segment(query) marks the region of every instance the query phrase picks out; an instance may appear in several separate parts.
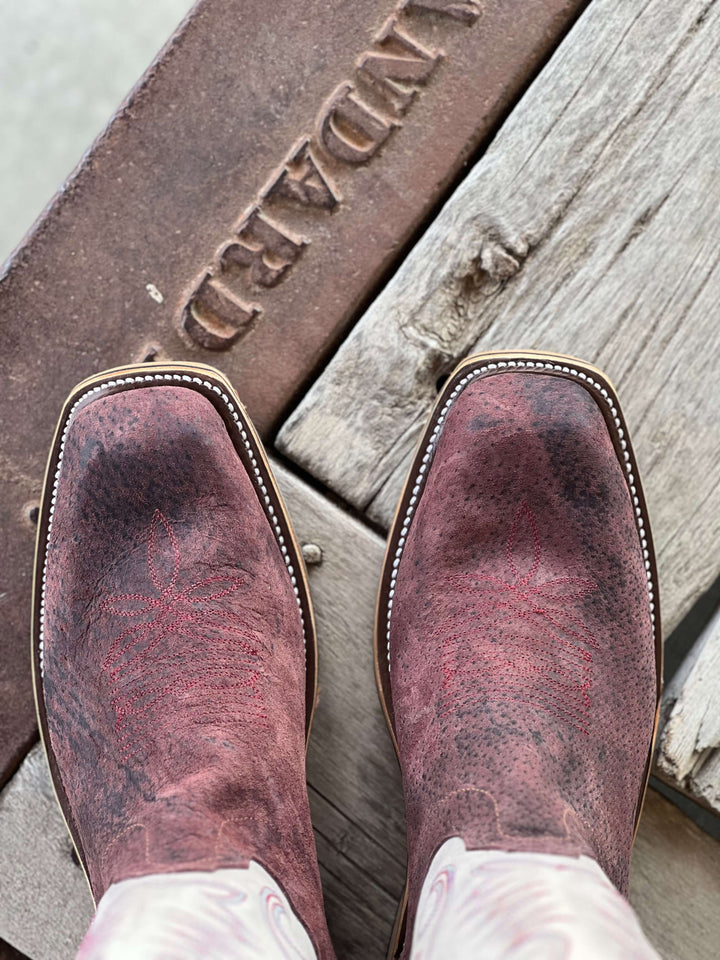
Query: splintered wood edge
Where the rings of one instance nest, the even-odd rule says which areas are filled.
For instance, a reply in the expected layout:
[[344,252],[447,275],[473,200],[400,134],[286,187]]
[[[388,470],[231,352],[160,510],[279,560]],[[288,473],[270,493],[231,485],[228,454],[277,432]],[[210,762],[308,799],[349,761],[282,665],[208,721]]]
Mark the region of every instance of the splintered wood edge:
[[720,610],[718,610],[698,639],[665,692],[661,716],[662,726],[655,763],[658,775],[671,785],[693,797],[716,813],[720,814]]

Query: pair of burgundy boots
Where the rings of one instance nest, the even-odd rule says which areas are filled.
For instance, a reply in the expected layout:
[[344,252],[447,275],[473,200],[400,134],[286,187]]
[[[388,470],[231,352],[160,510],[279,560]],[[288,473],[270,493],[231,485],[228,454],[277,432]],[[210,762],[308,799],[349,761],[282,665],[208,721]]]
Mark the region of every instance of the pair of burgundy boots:
[[[305,782],[305,751],[315,700],[317,646],[302,558],[262,447],[230,385],[219,372],[197,364],[125,367],[83,382],[68,400],[53,444],[41,512],[36,569],[33,658],[38,712],[57,795],[97,902],[112,882],[149,874],[246,866],[255,859],[281,884],[322,959],[334,957],[325,920]],[[408,817],[408,896],[391,943],[391,956],[408,944],[423,879],[435,851],[448,837],[462,836],[468,848],[588,855],[626,892],[631,847],[646,784],[659,694],[660,638],[651,537],[637,470],[614,392],[600,372],[576,360],[524,351],[471,357],[446,383],[417,450],[391,533],[378,602],[375,659],[381,698],[400,758]]]

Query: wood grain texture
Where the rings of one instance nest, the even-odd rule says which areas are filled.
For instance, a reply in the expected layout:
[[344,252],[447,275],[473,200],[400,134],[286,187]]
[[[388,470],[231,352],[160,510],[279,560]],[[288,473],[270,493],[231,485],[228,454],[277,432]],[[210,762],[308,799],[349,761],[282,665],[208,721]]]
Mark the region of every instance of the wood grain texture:
[[74,860],[72,844],[56,802],[44,753],[40,745],[35,745],[0,796],[0,936],[33,960],[72,960],[93,914],[92,898],[81,868]]
[[[330,927],[340,960],[363,960],[383,956],[404,877],[404,814],[398,769],[376,695],[372,665],[371,627],[383,544],[377,536],[286,471],[275,466],[299,539],[321,546],[324,561],[310,570],[310,581],[318,619],[321,693],[308,760],[310,798]],[[52,792],[44,756],[40,747],[35,747],[0,796],[0,935],[34,960],[71,960],[91,918],[92,903],[80,868],[73,862],[70,843]],[[633,870],[632,899],[645,929],[666,960],[708,960],[720,938],[720,916],[716,908],[720,884],[718,846],[663,799],[652,794],[641,823]]]
[[716,416],[720,394],[719,252],[720,80],[716,67],[720,37],[720,4],[712,0],[594,0],[507,121],[486,155],[474,168],[279,433],[278,447],[333,491],[383,525],[389,524],[411,451],[437,392],[437,381],[464,355],[482,349],[530,347],[574,354],[602,367],[617,385],[643,472],[658,552],[665,628],[669,631],[720,572],[720,460]]
[[[372,642],[375,603],[384,549],[381,538],[288,472],[276,466],[276,472],[299,542],[319,545],[324,556],[321,565],[309,567],[309,580],[317,622],[320,651],[319,668],[319,701],[307,760],[308,780],[320,795],[347,816],[359,829],[375,839],[384,852],[376,851],[378,872],[390,892],[400,894],[404,877],[404,812],[397,761],[388,735],[375,686]],[[348,832],[341,845],[348,855],[359,838]]]
[[695,644],[664,693],[662,715],[663,724],[655,761],[657,774],[677,789],[681,790],[720,814],[720,611],[718,611]]
[[654,790],[649,790],[633,855],[630,883],[630,901],[639,916],[645,932],[664,960],[716,960],[720,941],[720,843],[703,832],[670,802]]

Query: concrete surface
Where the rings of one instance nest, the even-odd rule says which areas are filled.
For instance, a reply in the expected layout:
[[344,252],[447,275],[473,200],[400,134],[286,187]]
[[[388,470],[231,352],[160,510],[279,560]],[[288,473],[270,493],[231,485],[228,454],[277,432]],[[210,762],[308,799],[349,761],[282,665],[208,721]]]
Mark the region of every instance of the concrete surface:
[[190,8],[193,0],[27,0],[3,4],[0,38],[0,260],[2,264],[20,240],[150,62]]

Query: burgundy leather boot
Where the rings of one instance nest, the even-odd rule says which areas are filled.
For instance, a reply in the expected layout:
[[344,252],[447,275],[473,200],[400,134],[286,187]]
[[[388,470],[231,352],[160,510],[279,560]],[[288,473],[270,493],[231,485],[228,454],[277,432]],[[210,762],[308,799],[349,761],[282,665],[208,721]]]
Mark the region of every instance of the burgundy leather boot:
[[576,360],[528,351],[476,356],[463,363],[446,384],[416,453],[391,533],[378,603],[376,657],[379,688],[401,763],[408,822],[408,898],[404,929],[401,914],[390,949],[393,956],[410,941],[417,902],[431,858],[446,839],[459,835],[469,849],[528,851],[595,858],[623,894],[627,891],[630,851],[646,785],[660,691],[660,638],[655,566],[647,516],[635,461],[614,391],[600,371]]
[[302,560],[261,445],[229,384],[217,371],[194,364],[155,364],[114,370],[80,384],[65,406],[51,453],[39,529],[34,618],[34,675],[40,723],[58,798],[97,902],[111,883],[142,875],[262,865],[282,886],[322,959],[334,957],[327,930],[305,781],[305,750],[315,698],[316,658],[314,627]]

